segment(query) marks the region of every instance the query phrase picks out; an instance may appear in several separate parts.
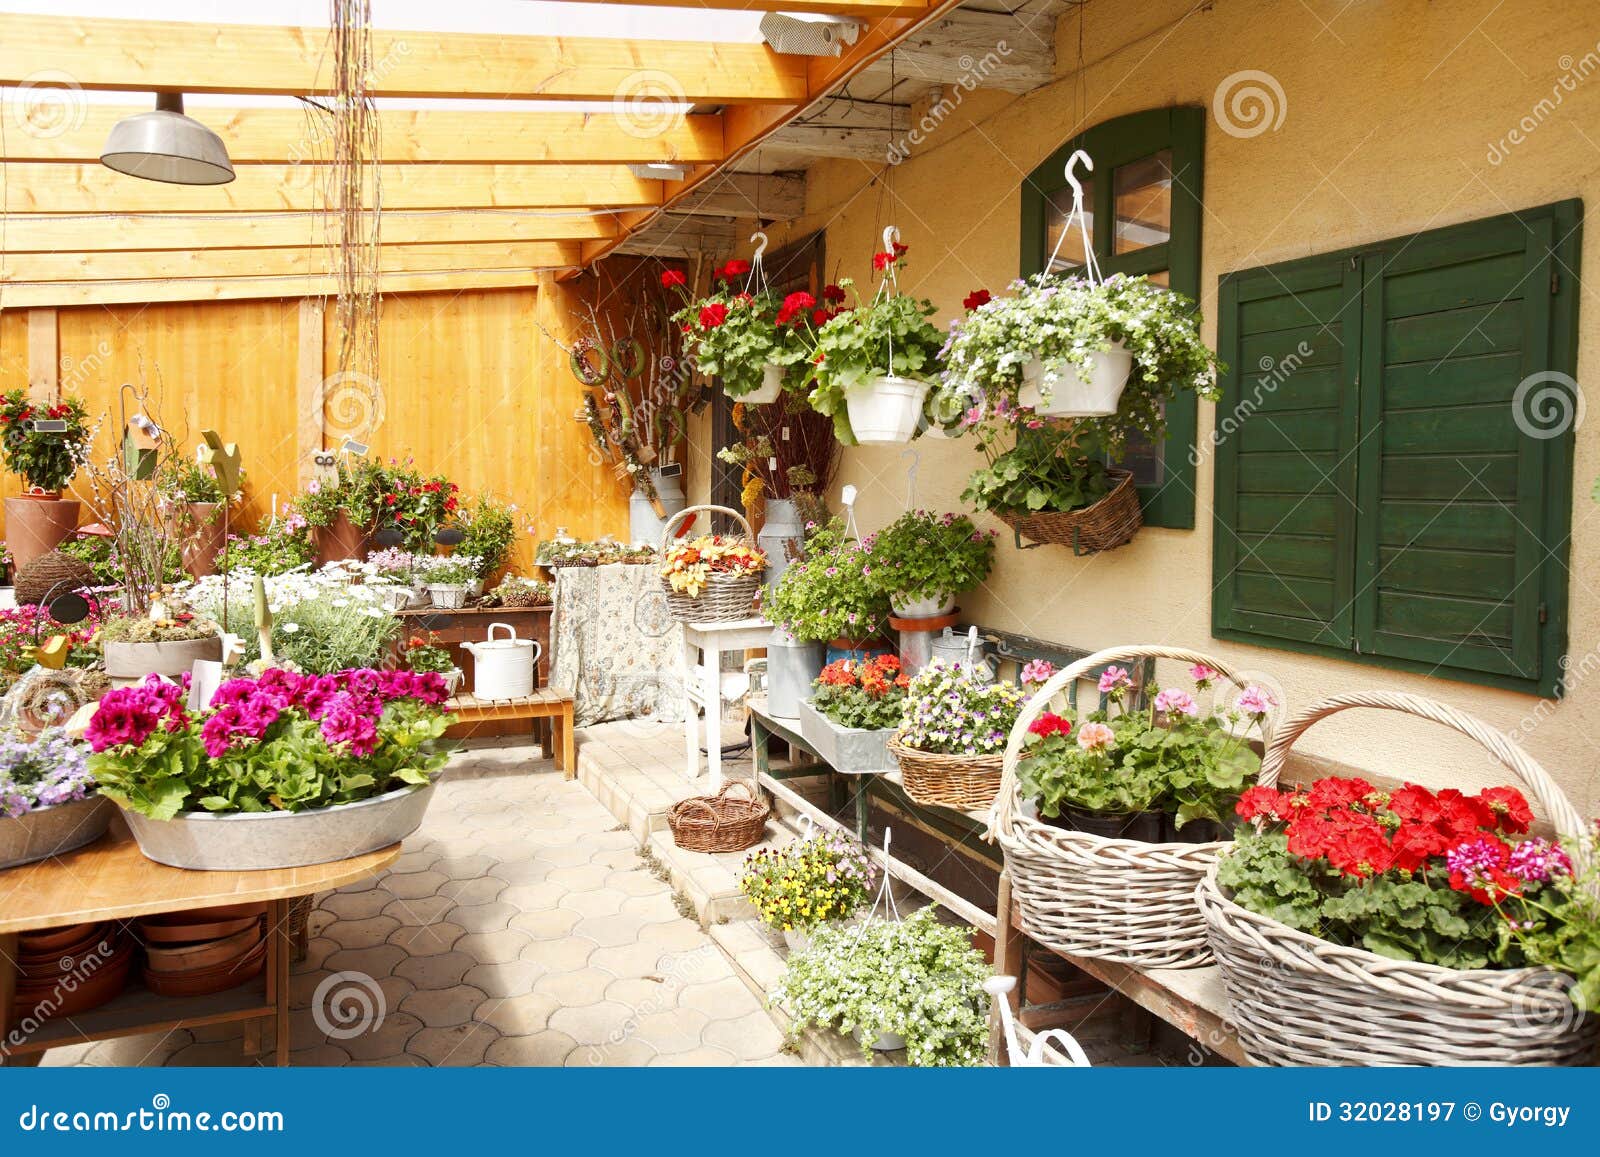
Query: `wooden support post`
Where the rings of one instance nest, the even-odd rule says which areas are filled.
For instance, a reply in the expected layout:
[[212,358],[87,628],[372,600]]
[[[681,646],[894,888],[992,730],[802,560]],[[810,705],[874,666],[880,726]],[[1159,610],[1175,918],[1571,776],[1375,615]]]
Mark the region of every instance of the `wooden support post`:
[[288,1066],[290,1049],[290,958],[292,943],[289,926],[291,899],[272,900],[269,918],[268,967],[271,978],[270,985],[275,1011],[275,1064],[280,1067]]
[[302,487],[316,474],[314,455],[323,449],[325,392],[324,357],[324,303],[322,298],[308,297],[299,301],[297,381],[296,401],[298,425],[297,430],[298,476]]
[[15,997],[18,967],[17,957],[19,937],[17,933],[0,934],[0,1068],[8,1063],[12,1043],[9,1039],[12,1025],[12,1011]]
[[33,401],[54,403],[60,399],[60,355],[57,311],[52,308],[36,308],[27,311],[28,389],[29,396]]

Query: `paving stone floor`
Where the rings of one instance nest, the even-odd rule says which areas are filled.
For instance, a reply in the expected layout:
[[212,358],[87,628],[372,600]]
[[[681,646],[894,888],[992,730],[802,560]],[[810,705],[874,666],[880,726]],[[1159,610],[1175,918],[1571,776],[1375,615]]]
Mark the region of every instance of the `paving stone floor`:
[[[672,891],[638,854],[638,841],[577,781],[565,781],[533,748],[518,746],[476,748],[456,756],[420,829],[390,872],[320,899],[310,921],[309,954],[293,973],[291,1035],[295,1065],[557,1065],[580,1066],[797,1064],[771,1017],[698,923],[679,914]],[[242,1054],[238,1027],[223,1026],[51,1050],[45,1065],[239,1065],[260,1063]]]

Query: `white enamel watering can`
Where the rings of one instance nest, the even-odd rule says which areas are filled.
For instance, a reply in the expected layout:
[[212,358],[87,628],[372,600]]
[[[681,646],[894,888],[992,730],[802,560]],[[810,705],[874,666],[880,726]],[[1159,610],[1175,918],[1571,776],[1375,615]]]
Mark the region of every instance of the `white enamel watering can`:
[[[519,638],[512,626],[506,623],[493,623],[488,628],[486,641],[480,642],[464,642],[462,647],[473,655],[475,667],[473,694],[479,699],[509,699],[525,697],[532,694],[536,664],[541,653],[540,645],[534,640]],[[505,631],[506,637],[496,637],[496,632]]]

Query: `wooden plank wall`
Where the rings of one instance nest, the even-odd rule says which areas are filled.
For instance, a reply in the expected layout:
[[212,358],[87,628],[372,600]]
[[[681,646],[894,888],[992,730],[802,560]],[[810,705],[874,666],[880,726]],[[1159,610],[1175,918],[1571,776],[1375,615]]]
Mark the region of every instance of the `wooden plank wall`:
[[[448,474],[468,494],[487,491],[517,506],[523,527],[513,565],[530,567],[534,542],[562,525],[579,536],[626,535],[627,488],[594,460],[587,429],[575,419],[582,391],[568,371],[566,358],[534,322],[569,340],[567,312],[592,291],[587,279],[565,284],[550,279],[540,287],[388,296],[383,302],[378,390],[338,381],[334,310],[313,299],[0,311],[0,390],[28,385],[51,367],[46,338],[52,314],[59,390],[83,396],[92,413],[107,413],[95,457],[111,453],[119,384],[144,379],[160,389],[162,421],[194,442],[207,426],[242,446],[246,475],[246,503],[236,523],[249,527],[300,488],[316,447],[337,447],[348,433],[370,443],[373,454],[414,458],[420,470]],[[21,481],[6,473],[0,481],[0,496],[17,494]]]

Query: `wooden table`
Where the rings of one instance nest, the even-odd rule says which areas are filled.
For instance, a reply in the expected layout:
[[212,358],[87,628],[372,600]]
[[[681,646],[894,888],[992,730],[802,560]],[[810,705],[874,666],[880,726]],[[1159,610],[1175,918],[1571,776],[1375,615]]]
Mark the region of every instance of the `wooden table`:
[[[334,889],[366,878],[390,866],[400,853],[400,845],[333,863],[290,869],[241,872],[205,872],[171,868],[146,859],[119,822],[110,831],[95,843],[60,858],[0,871],[0,1066],[10,1057],[27,1057],[52,1047],[231,1022],[244,1022],[246,1050],[261,1053],[261,1024],[270,1020],[276,1024],[275,1063],[286,1065],[289,1053],[289,966],[292,947],[288,924],[292,899]],[[33,1035],[14,1041],[11,1034],[19,934],[82,923],[132,919],[139,916],[250,902],[270,903],[264,985],[254,982],[217,994],[192,998],[163,997],[146,991],[134,974],[127,989],[108,1004],[80,1015],[48,1021]]]
[[538,607],[445,609],[430,607],[398,612],[404,637],[419,632],[433,632],[451,652],[454,662],[467,676],[465,685],[472,688],[475,665],[472,655],[461,645],[467,642],[482,642],[487,639],[489,626],[494,623],[507,623],[520,638],[535,640],[540,647],[535,681],[540,686],[548,682],[551,657],[550,629],[552,605]]
[[461,694],[449,700],[445,707],[456,715],[456,726],[472,727],[485,722],[528,720],[535,722],[547,721],[550,727],[539,736],[545,758],[553,758],[568,780],[576,775],[574,725],[574,697],[572,692],[554,688],[537,688],[528,696],[506,699],[483,699],[471,694]]
[[724,652],[764,648],[771,641],[773,626],[771,622],[757,616],[733,621],[682,624],[684,656],[686,670],[685,691],[688,703],[685,713],[686,777],[692,780],[699,776],[699,723],[694,709],[697,704],[704,709],[707,764],[712,792],[718,791],[722,782],[721,757],[721,657]]

